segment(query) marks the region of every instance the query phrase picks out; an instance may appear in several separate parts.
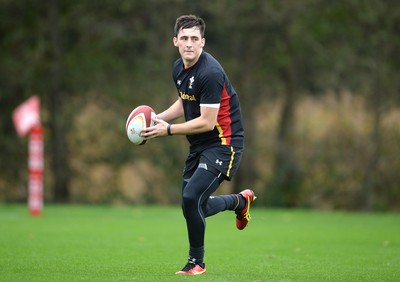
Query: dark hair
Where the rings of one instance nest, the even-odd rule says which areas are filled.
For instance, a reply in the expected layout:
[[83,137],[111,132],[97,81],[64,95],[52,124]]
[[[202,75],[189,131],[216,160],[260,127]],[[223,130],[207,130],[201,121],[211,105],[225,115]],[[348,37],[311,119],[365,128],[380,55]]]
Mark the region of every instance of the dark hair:
[[189,28],[198,27],[200,31],[201,36],[203,39],[205,32],[205,23],[203,19],[197,16],[193,15],[184,15],[179,17],[178,17],[175,24],[174,31],[175,37],[177,36],[180,30]]

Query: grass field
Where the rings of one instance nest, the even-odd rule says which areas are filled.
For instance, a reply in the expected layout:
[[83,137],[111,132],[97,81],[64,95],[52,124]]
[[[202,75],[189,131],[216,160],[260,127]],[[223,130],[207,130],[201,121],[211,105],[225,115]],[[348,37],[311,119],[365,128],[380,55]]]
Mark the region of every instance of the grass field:
[[400,281],[400,214],[369,214],[288,210],[253,209],[250,225],[243,231],[235,230],[234,213],[224,212],[207,220],[206,253],[207,274],[197,277],[177,276],[173,274],[186,263],[188,245],[185,224],[179,207],[153,207],[64,206],[52,205],[46,206],[41,217],[35,218],[29,215],[24,205],[0,205],[0,281],[190,281],[280,281]]

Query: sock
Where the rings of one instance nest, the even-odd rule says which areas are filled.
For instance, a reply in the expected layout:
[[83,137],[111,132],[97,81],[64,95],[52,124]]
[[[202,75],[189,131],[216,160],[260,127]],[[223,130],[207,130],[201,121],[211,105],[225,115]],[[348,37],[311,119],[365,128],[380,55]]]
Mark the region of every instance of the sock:
[[204,253],[204,246],[198,247],[192,247],[191,245],[189,252],[189,256],[188,260],[193,263],[198,264],[201,266],[203,265]]
[[212,216],[222,211],[229,210],[231,210],[237,212],[243,210],[246,204],[246,199],[245,201],[244,197],[239,194],[231,194],[227,195],[215,196],[210,197],[207,203],[205,210],[205,216],[207,217]]
[[237,197],[239,201],[238,205],[237,206],[234,210],[236,211],[240,211],[244,209],[246,205],[246,199],[240,194],[235,194]]

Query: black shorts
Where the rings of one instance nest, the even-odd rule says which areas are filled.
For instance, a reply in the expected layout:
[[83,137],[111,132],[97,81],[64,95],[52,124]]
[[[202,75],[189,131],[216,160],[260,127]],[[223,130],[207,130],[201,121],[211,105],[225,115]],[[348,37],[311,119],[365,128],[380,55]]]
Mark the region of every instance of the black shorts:
[[183,179],[190,179],[191,177],[198,167],[201,167],[217,174],[222,173],[227,180],[231,180],[235,174],[239,166],[240,162],[243,152],[243,148],[237,148],[230,146],[214,146],[198,152],[190,152],[186,160],[183,175]]

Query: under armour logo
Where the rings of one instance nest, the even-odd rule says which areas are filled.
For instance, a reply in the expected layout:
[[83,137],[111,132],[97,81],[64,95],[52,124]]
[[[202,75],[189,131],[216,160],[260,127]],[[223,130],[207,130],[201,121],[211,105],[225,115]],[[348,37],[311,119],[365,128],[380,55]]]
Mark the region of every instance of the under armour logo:
[[216,161],[216,164],[219,164],[221,167],[222,163],[222,160],[221,162],[218,158]]

